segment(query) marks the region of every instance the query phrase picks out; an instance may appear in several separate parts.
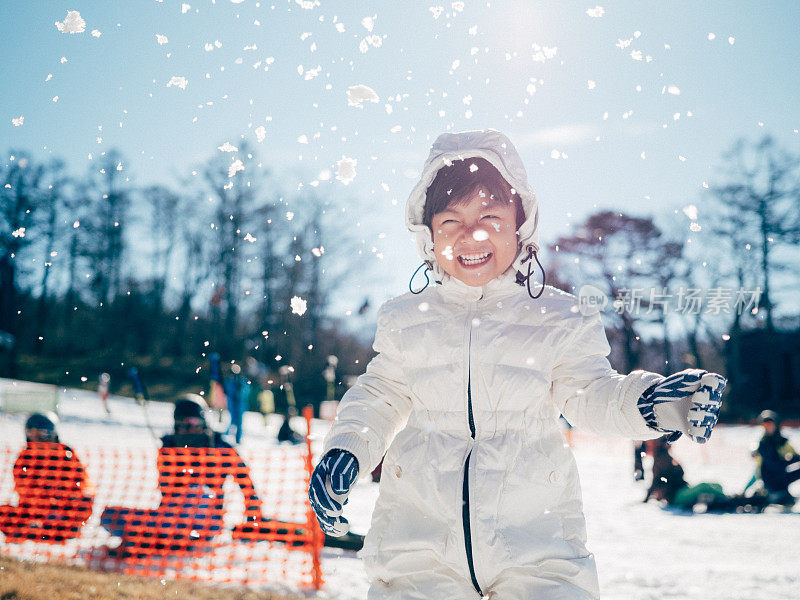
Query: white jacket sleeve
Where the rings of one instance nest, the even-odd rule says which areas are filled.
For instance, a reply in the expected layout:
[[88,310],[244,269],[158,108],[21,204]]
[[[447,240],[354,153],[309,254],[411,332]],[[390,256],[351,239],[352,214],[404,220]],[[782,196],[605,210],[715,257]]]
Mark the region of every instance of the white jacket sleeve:
[[557,407],[571,425],[608,437],[626,437],[636,439],[653,439],[664,434],[648,427],[637,406],[638,399],[649,386],[664,379],[661,375],[637,369],[625,377],[614,370],[607,359],[610,349],[599,312],[579,317],[577,326],[558,353],[552,375],[551,396]]
[[399,350],[392,339],[397,335],[390,327],[389,310],[384,304],[378,312],[378,322],[373,348],[378,354],[369,363],[364,374],[359,376],[354,386],[346,392],[339,405],[337,415],[325,440],[323,454],[333,449],[343,449],[353,453],[358,461],[360,477],[370,473],[379,463],[397,432],[405,426],[411,411],[412,403],[408,386],[404,379]]

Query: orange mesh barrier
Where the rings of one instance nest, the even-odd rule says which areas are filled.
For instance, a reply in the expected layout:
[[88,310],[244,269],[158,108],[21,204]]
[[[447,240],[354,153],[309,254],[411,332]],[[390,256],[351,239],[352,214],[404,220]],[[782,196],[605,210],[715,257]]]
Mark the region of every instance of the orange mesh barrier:
[[55,443],[29,443],[23,448],[0,445],[0,552],[35,560],[59,560],[105,570],[116,570],[132,574],[259,586],[322,587],[320,556],[324,538],[306,498],[312,462],[308,438],[304,446],[280,446],[240,454],[232,448],[166,448],[156,449],[67,446]]

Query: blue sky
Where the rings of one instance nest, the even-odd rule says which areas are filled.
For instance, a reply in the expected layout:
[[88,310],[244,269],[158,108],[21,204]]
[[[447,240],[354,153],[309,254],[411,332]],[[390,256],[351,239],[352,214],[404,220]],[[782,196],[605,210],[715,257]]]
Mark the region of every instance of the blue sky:
[[[658,216],[665,225],[673,211],[693,202],[700,207],[699,223],[714,216],[703,212],[703,182],[714,183],[721,155],[740,136],[755,139],[768,132],[793,151],[800,149],[799,73],[795,58],[800,55],[800,2],[600,2],[602,17],[588,15],[597,2],[497,0],[490,2],[331,2],[198,0],[54,1],[5,3],[0,28],[3,75],[0,91],[0,152],[23,148],[42,158],[49,154],[66,159],[73,172],[82,172],[101,151],[119,148],[126,157],[125,168],[133,182],[177,184],[227,141],[251,140],[264,163],[291,189],[314,182],[322,171],[334,172],[341,156],[357,159],[356,178],[347,186],[333,178],[319,183],[319,192],[341,200],[358,196],[360,209],[342,216],[338,226],[354,229],[381,252],[370,277],[353,282],[351,295],[340,299],[344,306],[368,295],[376,303],[403,292],[418,260],[403,223],[403,204],[433,140],[440,132],[492,127],[505,132],[518,147],[541,205],[543,242],[551,241],[598,207]],[[347,88],[368,85],[380,99],[359,108],[347,105]],[[53,23],[65,19],[68,10],[78,11],[87,24],[84,33],[62,34]],[[186,89],[167,85],[172,77],[185,77]],[[255,131],[263,125],[264,139],[258,143]],[[24,116],[21,127],[11,121]]]

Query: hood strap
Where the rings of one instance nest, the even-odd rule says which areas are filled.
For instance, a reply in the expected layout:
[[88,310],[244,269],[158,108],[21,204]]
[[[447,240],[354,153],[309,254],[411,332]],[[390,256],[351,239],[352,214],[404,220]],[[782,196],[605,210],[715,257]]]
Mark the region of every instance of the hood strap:
[[[411,278],[409,282],[409,288],[410,292],[414,294],[418,294],[425,290],[430,283],[430,280],[428,276],[428,273],[431,269],[428,261],[424,261],[415,271]],[[426,282],[423,287],[416,291],[412,288],[412,284],[414,279],[419,271],[422,267],[426,267],[422,274],[425,276]]]
[[[528,252],[527,256],[521,261],[521,264],[528,262],[527,271],[527,275],[523,275],[520,271],[517,271],[516,276],[516,282],[520,285],[526,285],[528,295],[533,299],[539,298],[543,293],[546,283],[546,274],[544,269],[539,261],[535,248],[532,244],[528,244],[526,248]],[[536,295],[533,295],[530,286],[532,262],[529,262],[532,258],[535,260],[539,267],[542,273],[542,287]]]

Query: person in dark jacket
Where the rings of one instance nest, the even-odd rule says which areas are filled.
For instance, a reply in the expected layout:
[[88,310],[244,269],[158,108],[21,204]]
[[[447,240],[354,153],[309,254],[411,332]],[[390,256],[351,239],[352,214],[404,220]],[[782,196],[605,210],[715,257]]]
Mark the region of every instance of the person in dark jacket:
[[27,420],[25,425],[26,445],[15,461],[13,468],[14,487],[19,499],[17,506],[9,505],[0,506],[0,528],[7,543],[28,540],[57,544],[79,537],[83,526],[92,513],[95,491],[84,466],[70,447],[61,443],[56,429],[58,419],[54,413],[34,413]]
[[706,512],[752,512],[760,510],[765,504],[762,497],[729,496],[725,494],[721,485],[717,483],[702,482],[694,485],[689,485],[684,478],[684,471],[680,464],[671,456],[668,444],[664,438],[646,441],[647,452],[653,456],[652,482],[644,500],[645,503],[652,498],[662,502],[669,507],[687,511],[694,511],[696,505],[704,505]]
[[793,506],[796,500],[789,491],[789,486],[794,482],[800,480],[800,456],[781,433],[779,415],[773,411],[765,410],[759,416],[759,420],[764,430],[764,434],[753,454],[757,464],[755,473],[745,488],[745,493],[760,480],[763,484],[764,491],[770,504],[778,504],[786,506]]
[[257,521],[261,519],[262,503],[255,490],[248,468],[233,447],[207,425],[206,414],[209,410],[202,397],[191,394],[176,401],[174,412],[174,433],[163,436],[157,460],[158,478],[161,501],[157,509],[134,509],[126,507],[109,507],[103,512],[101,523],[111,534],[122,538],[122,543],[115,553],[119,557],[135,556],[142,557],[169,551],[176,554],[202,552],[205,546],[200,542],[208,542],[222,530],[224,509],[224,481],[231,476],[244,495],[246,520]]

